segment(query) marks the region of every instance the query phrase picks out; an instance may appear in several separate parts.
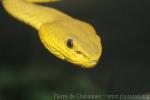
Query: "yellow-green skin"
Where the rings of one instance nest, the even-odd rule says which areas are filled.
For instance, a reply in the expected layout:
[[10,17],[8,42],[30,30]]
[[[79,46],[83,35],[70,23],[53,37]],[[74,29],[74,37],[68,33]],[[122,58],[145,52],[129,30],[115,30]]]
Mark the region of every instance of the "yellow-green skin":
[[[67,61],[85,68],[91,68],[95,66],[99,60],[100,57],[102,52],[102,49],[100,37],[96,34],[95,30],[91,25],[87,23],[71,17],[64,13],[55,9],[41,6],[42,5],[35,4],[33,3],[37,3],[59,1],[57,0],[2,0],[3,5],[7,12],[16,18],[31,26],[36,29],[39,33],[40,38],[45,47],[53,54],[59,58],[60,58]],[[73,41],[73,48],[69,48],[66,43],[68,39],[72,39]]]

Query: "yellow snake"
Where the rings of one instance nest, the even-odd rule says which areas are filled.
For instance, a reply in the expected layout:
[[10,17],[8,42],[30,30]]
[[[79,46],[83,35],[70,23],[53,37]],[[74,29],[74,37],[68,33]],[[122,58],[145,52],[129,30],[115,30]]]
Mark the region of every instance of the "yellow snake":
[[100,56],[101,56],[102,50],[101,42],[100,38],[96,33],[95,29],[89,24],[80,20],[73,18],[70,16],[60,11],[53,8],[43,6],[35,3],[45,3],[59,1],[57,0],[1,0],[2,3],[7,12],[14,17],[19,20],[31,26],[36,29],[39,33],[40,38],[45,47],[53,54],[59,58],[61,59],[80,66],[86,68],[91,68],[95,66],[99,60]]

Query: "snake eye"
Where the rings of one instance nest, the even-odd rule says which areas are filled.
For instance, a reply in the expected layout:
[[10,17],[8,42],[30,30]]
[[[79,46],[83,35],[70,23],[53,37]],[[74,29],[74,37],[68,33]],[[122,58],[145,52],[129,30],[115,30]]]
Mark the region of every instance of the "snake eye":
[[68,39],[67,42],[67,47],[69,48],[73,48],[73,40],[72,39]]

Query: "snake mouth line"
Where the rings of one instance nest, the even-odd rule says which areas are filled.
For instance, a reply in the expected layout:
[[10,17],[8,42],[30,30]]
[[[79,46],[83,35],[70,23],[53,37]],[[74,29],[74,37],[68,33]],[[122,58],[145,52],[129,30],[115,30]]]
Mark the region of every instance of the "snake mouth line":
[[78,61],[74,61],[65,55],[61,52],[59,52],[59,51],[55,49],[57,53],[58,51],[60,55],[64,57],[64,60],[72,63],[80,66],[84,66],[85,68],[85,65],[96,65],[97,64],[97,60],[93,60],[82,62]]
[[[67,59],[65,59],[66,61],[76,64],[77,65],[85,67],[90,68],[91,65],[91,67],[97,64],[97,60],[87,61],[87,62],[79,62],[79,61],[74,61],[68,58],[68,57],[66,57]],[[88,64],[88,67],[87,67]],[[86,65],[86,66],[85,66]]]
[[[80,66],[84,66],[88,64],[89,65],[96,65],[98,60],[93,59],[95,60],[84,61],[86,62],[75,61],[71,59],[65,55],[61,52],[59,52],[59,51],[55,49],[56,51],[57,52],[64,57],[64,60],[75,64]],[[88,56],[83,56],[86,57]]]

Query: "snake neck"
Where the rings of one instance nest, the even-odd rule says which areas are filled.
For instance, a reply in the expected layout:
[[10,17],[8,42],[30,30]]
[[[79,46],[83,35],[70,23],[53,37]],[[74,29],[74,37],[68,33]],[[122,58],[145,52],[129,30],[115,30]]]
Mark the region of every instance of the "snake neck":
[[36,4],[34,4],[35,2],[38,3],[45,2],[56,1],[58,0],[2,0],[2,3],[7,12],[14,17],[19,20],[29,25],[38,30],[40,29],[40,28],[43,24],[52,22],[63,19],[63,20],[67,19],[71,19],[71,17],[65,14],[64,13],[53,8],[44,7],[40,5]]

